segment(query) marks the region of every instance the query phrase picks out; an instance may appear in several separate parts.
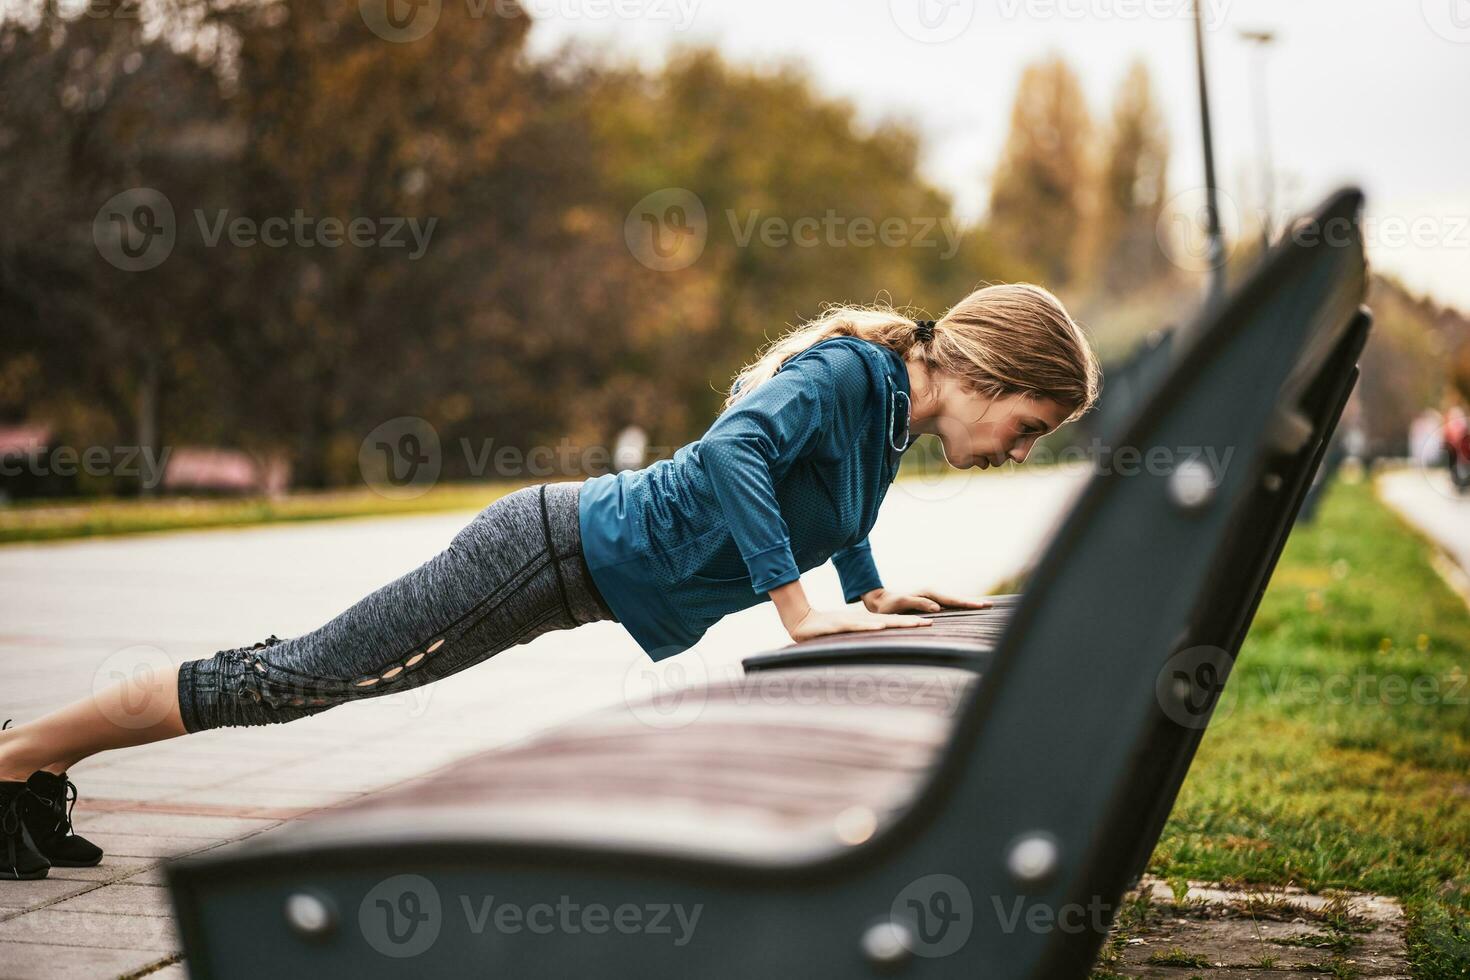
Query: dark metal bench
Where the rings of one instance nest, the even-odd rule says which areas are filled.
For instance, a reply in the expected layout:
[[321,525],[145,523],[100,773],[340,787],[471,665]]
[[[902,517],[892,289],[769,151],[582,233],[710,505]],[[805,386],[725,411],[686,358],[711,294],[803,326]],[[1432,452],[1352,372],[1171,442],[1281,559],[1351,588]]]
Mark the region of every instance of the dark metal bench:
[[946,646],[895,630],[870,635],[872,664],[760,673],[683,690],[698,710],[675,728],[647,723],[637,704],[592,715],[509,750],[482,754],[423,779],[205,856],[171,861],[166,870],[192,975],[199,978],[278,976],[369,977],[412,975],[703,977],[853,977],[891,971],[914,977],[1085,977],[1128,882],[1154,846],[1347,394],[1369,329],[1357,191],[1333,196],[1229,301],[1210,312],[1114,445],[1231,452],[1219,475],[1178,460],[1167,472],[1094,473],[995,638],[982,613],[944,618],[956,655],[991,650],[989,666],[882,665],[884,654],[918,649],[937,663]]

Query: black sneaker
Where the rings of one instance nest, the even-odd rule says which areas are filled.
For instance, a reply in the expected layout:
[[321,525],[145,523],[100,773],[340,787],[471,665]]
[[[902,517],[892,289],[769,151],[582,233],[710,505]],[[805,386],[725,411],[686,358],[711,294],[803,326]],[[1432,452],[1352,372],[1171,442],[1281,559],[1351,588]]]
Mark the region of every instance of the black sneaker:
[[47,877],[51,863],[36,847],[26,827],[22,814],[29,795],[26,782],[12,781],[0,781],[0,880],[33,880]]
[[25,799],[21,806],[25,826],[37,849],[55,867],[90,867],[100,863],[104,852],[93,843],[75,834],[72,828],[71,811],[77,799],[77,789],[65,772],[58,774],[39,769],[32,774],[24,785],[26,789]]

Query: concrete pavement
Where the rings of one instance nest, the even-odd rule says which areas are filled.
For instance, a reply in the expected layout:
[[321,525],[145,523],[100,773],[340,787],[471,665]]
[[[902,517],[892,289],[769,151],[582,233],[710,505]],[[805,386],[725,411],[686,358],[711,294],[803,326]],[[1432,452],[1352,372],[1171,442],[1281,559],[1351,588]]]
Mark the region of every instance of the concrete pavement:
[[1453,487],[1445,470],[1408,467],[1379,475],[1376,481],[1379,495],[1408,521],[1445,550],[1458,567],[1442,570],[1461,594],[1470,602],[1470,495],[1461,495]]
[[[88,869],[56,869],[42,882],[0,882],[0,975],[6,978],[185,976],[158,865],[165,856],[203,851],[440,767],[454,759],[518,740],[594,708],[619,703],[646,659],[620,625],[608,622],[545,635],[435,685],[343,706],[287,725],[214,731],[85,760],[70,772],[80,790],[75,826],[107,851],[102,866]],[[277,635],[290,637],[315,628],[372,590],[432,558],[474,514],[343,520],[0,548],[0,717],[26,721],[125,676]],[[937,586],[977,594],[1027,565],[1086,475],[1075,468],[900,481],[891,488],[871,540],[880,571],[889,587]],[[740,657],[789,642],[771,606],[764,604],[722,620],[694,649],[703,665],[737,671]],[[813,603],[841,604],[837,575],[829,563],[802,578]]]

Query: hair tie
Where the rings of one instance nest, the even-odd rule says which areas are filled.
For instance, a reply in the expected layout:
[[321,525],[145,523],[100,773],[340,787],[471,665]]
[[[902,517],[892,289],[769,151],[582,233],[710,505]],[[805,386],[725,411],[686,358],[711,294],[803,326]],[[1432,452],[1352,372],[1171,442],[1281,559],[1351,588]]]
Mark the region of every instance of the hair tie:
[[928,342],[932,340],[934,336],[935,326],[935,321],[931,320],[916,320],[916,338],[921,342]]

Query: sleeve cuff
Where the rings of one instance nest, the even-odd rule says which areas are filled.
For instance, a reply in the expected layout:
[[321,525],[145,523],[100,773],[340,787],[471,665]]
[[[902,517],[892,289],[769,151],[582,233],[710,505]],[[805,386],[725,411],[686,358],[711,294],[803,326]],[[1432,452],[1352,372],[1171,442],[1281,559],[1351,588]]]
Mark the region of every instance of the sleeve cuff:
[[869,591],[882,587],[882,582],[877,570],[869,547],[863,546],[845,550],[833,558],[843,589],[844,602],[849,603],[857,601]]
[[774,546],[744,557],[749,571],[754,592],[764,594],[777,587],[799,579],[800,572],[795,562],[788,539]]

